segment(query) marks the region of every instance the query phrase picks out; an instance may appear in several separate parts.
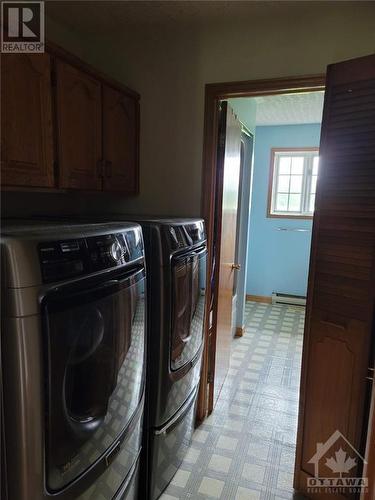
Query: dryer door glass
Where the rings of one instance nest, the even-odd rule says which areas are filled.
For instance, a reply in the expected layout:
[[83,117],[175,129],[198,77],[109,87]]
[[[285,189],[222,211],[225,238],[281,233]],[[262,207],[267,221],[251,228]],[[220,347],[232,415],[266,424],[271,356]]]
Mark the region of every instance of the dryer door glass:
[[143,393],[144,371],[145,312],[144,307],[144,271],[138,271],[120,279],[113,279],[82,290],[69,288],[46,297],[44,303],[45,339],[48,380],[47,401],[47,477],[49,490],[58,490],[73,480],[97,460],[125,430],[139,405]]
[[205,296],[206,278],[206,264],[207,252],[205,247],[201,247],[203,248],[172,258],[172,320],[171,343],[171,358],[170,362],[172,370],[177,370],[193,359],[197,353],[202,343]]

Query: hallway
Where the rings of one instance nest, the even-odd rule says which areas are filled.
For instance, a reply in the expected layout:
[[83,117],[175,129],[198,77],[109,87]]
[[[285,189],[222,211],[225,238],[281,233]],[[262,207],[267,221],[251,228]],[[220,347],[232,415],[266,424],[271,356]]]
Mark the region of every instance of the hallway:
[[292,487],[298,410],[299,384],[305,308],[282,305],[270,305],[252,302],[246,302],[246,329],[243,337],[234,339],[229,372],[213,414],[196,430],[189,452],[166,492],[161,496],[161,500],[198,500],[211,499],[234,500],[273,500],[290,499],[294,496]]

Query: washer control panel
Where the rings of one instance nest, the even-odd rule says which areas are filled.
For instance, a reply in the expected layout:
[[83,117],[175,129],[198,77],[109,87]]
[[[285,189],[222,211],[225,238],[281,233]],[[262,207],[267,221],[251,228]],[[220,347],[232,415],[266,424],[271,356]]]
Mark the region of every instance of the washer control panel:
[[62,281],[77,276],[103,270],[122,266],[143,256],[143,242],[140,229],[134,229],[122,233],[108,234],[76,239],[72,239],[40,243],[38,249],[43,281],[46,282]]
[[113,267],[124,264],[129,261],[129,249],[124,234],[111,234],[103,236],[86,238],[91,264],[95,271]]
[[205,235],[204,224],[201,220],[186,224],[174,225],[169,226],[169,237],[171,248],[174,250],[180,249],[186,247],[188,247],[205,240],[206,236]]

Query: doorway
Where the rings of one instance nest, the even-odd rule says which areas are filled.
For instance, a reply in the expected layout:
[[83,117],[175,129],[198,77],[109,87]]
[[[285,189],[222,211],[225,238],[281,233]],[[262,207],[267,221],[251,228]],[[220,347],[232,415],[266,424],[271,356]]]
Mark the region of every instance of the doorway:
[[[283,495],[293,493],[293,474],[296,450],[299,388],[305,316],[304,307],[292,304],[306,296],[312,221],[311,205],[313,164],[318,152],[324,85],[324,77],[315,77],[302,81],[267,82],[269,89],[256,88],[245,97],[242,88],[237,97],[229,92],[225,97],[221,91],[207,88],[206,101],[206,168],[211,169],[211,187],[217,195],[213,207],[207,198],[203,198],[209,235],[213,231],[213,246],[209,249],[213,263],[213,282],[218,284],[207,304],[218,305],[207,312],[208,345],[206,363],[208,385],[201,387],[201,399],[207,402],[206,412],[211,416],[200,431],[211,437],[217,417],[227,428],[221,429],[223,446],[236,446],[236,468],[241,473],[236,485],[246,498],[262,489]],[[319,120],[315,119],[313,137],[304,142],[301,127],[306,129],[308,120],[299,124],[262,122],[264,129],[259,131],[259,142],[266,145],[263,152],[257,151],[256,114],[257,103],[268,103],[268,116],[277,102],[284,98],[287,102],[284,112],[292,101],[320,95],[318,108]],[[275,256],[282,260],[284,251],[275,252],[277,242],[268,243],[274,258],[269,259],[262,250],[265,244],[258,240],[258,236],[266,237],[267,228],[258,228],[261,219],[273,233],[270,239],[283,238],[292,249],[296,239],[302,250],[299,255],[303,285],[291,287],[285,283],[288,270],[277,280],[275,270],[286,265],[275,262]],[[277,197],[277,185],[286,178],[278,178],[280,160],[283,165],[289,161],[289,184],[293,174],[299,174],[297,180],[301,181],[300,196],[304,190],[304,200],[299,200],[299,214],[280,214],[284,211],[296,211],[296,206],[280,206],[282,196]],[[229,151],[227,163],[239,171],[237,199],[237,218],[231,210],[228,218],[225,212],[229,204],[225,200],[225,180],[229,177],[229,198],[233,205],[233,182],[237,183],[237,176],[225,174],[225,150]],[[255,147],[245,165],[243,143],[237,148],[240,130],[250,134],[252,147],[255,138]],[[271,283],[263,283],[264,291],[256,281],[256,274],[264,275],[270,267],[269,260],[274,266]],[[291,296],[289,305],[272,304],[272,291]],[[211,463],[213,469],[224,466],[229,456],[222,458],[206,457],[205,462]],[[246,450],[238,454],[237,447],[241,447],[241,434],[247,429],[252,429],[251,435],[246,435]],[[270,135],[268,127],[274,126],[274,140],[266,137]],[[238,436],[234,436],[236,425],[244,425]],[[285,139],[286,129],[280,130],[281,124],[289,127],[288,139]],[[237,302],[240,296],[245,297],[242,306]],[[236,144],[238,165],[235,166]],[[229,487],[225,481],[222,492]],[[237,227],[233,234],[233,219]],[[241,338],[233,340],[233,333]],[[217,235],[223,236],[220,244]],[[245,418],[256,419],[249,423]],[[264,165],[257,167],[258,160]],[[224,270],[224,279],[219,275]],[[212,471],[207,475],[212,478]]]
[[[221,432],[237,449],[241,436],[246,437],[245,456],[237,451],[232,458],[241,472],[239,482],[244,491],[260,486],[283,494],[294,489],[292,480],[296,442],[299,389],[305,312],[302,301],[306,299],[313,207],[317,162],[324,93],[320,91],[250,98],[229,99],[221,104],[221,112],[227,115],[226,128],[230,137],[219,137],[219,144],[227,146],[228,160],[219,150],[218,157],[219,168],[235,169],[234,174],[222,173],[223,197],[222,242],[219,270],[224,269],[226,273],[223,291],[218,292],[218,316],[215,361],[220,376],[215,379],[212,417],[209,422],[215,422],[219,415],[224,427]],[[247,145],[253,144],[255,135],[255,149],[244,155],[244,129],[249,135]],[[233,183],[238,182],[237,206],[233,207]],[[256,477],[258,472],[258,485],[247,483],[246,475]],[[247,298],[242,311],[239,302],[240,295]],[[242,431],[235,435],[235,425],[242,426]],[[236,242],[232,257],[227,252]],[[231,318],[231,329],[224,330]],[[277,298],[272,298],[273,292],[279,292]],[[228,273],[232,273],[232,283],[228,279]],[[291,199],[285,205],[285,195]],[[233,296],[227,296],[232,286]],[[234,307],[228,314],[229,304]],[[236,175],[239,166],[239,180]],[[233,136],[237,132],[237,142]]]
[[[207,414],[211,413],[220,390],[217,385],[222,386],[224,377],[229,365],[229,351],[226,341],[222,351],[216,349],[218,328],[218,309],[219,278],[220,248],[222,240],[221,235],[221,213],[218,215],[222,207],[224,161],[223,148],[219,148],[220,140],[223,141],[223,117],[226,113],[225,101],[230,99],[232,103],[237,99],[246,97],[258,98],[262,96],[276,96],[288,93],[288,94],[320,91],[324,90],[325,77],[321,75],[308,77],[222,84],[206,85],[205,120],[205,144],[203,162],[202,211],[205,217],[207,227],[209,256],[208,261],[212,263],[209,273],[209,278],[213,284],[212,289],[208,291],[208,297],[206,303],[206,344],[197,414],[198,420],[203,420]],[[215,366],[223,366],[219,371],[219,379],[215,389]],[[251,109],[248,125],[250,129],[254,126],[254,113]],[[233,285],[230,280],[227,289],[227,296]],[[229,124],[228,130],[235,128],[235,123]],[[232,315],[231,310],[227,313],[227,317]],[[224,360],[218,363],[218,356]],[[229,120],[233,121],[233,117],[229,114]],[[232,264],[239,264],[232,259]]]
[[[218,287],[215,287],[215,272],[217,282],[219,270],[217,265],[220,259],[218,259],[219,243],[221,239],[221,229],[218,223],[217,208],[222,202],[222,194],[218,188],[218,165],[223,159],[219,158],[220,103],[224,100],[245,97],[254,97],[278,95],[292,93],[323,91],[325,83],[324,75],[308,77],[240,82],[206,85],[205,114],[205,122],[204,126],[205,144],[203,158],[202,212],[205,218],[208,240],[208,275],[212,285],[206,301],[206,347],[203,358],[202,379],[199,395],[197,413],[197,420],[201,421],[212,412],[215,400],[214,373],[217,354],[216,350],[217,338],[217,309],[215,305],[218,300]],[[226,361],[228,358],[228,350],[226,346]],[[221,378],[221,383],[225,379]]]

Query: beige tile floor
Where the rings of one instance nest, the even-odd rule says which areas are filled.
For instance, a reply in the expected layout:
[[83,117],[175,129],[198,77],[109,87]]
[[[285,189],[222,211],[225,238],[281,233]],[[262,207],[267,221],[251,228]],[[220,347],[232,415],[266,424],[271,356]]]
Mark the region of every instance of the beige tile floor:
[[213,413],[195,432],[191,446],[180,468],[165,492],[160,498],[164,500],[207,499],[236,500],[284,500],[293,498],[292,483],[295,453],[300,371],[305,308],[280,305],[274,306],[249,302],[246,306],[246,330],[243,338],[233,340],[230,370]]

